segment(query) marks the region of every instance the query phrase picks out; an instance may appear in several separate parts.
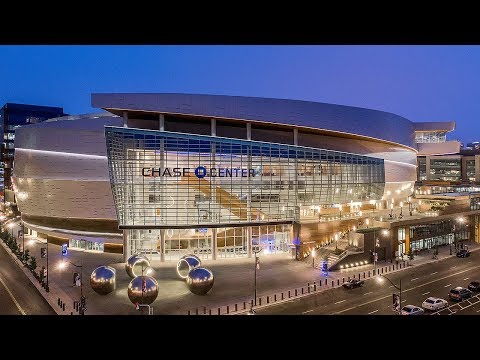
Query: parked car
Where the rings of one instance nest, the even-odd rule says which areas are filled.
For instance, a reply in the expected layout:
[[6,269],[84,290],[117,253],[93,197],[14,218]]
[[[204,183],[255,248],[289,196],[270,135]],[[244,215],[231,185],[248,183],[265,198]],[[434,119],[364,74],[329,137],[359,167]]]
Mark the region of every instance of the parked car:
[[343,288],[350,289],[358,287],[361,287],[364,283],[364,281],[363,280],[355,279],[350,279],[341,286],[345,287]]
[[430,297],[429,297],[422,303],[422,307],[425,309],[429,310],[434,311],[441,309],[447,306],[448,306],[448,302],[445,300],[440,298]]
[[457,257],[462,258],[469,257],[471,252],[466,249],[461,249],[463,250],[459,250],[456,254]]
[[473,281],[468,285],[468,289],[473,292],[479,292],[480,290],[480,281]]
[[472,292],[468,289],[461,287],[457,287],[455,288],[450,290],[449,294],[449,298],[452,300],[461,301],[465,299],[469,298],[472,296]]
[[424,312],[425,311],[421,308],[417,306],[411,305],[405,305],[401,310],[401,315],[422,315]]

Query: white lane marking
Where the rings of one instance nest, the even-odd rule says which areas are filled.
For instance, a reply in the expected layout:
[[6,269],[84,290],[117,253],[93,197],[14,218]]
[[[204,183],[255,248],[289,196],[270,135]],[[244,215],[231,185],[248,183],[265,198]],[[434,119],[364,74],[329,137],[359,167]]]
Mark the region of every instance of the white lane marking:
[[313,311],[313,310],[312,308],[311,310],[308,310],[301,313],[305,314]]
[[[469,271],[476,270],[476,268],[468,268],[452,274],[421,284],[405,290],[402,292],[407,292],[418,288],[424,286],[434,283],[447,278],[452,277],[465,272]],[[380,298],[374,299],[364,303],[333,313],[334,314],[338,314],[343,313],[368,304],[379,301],[384,299],[391,298],[391,295],[387,295]]]
[[433,275],[439,272],[437,271],[434,272],[430,274]]
[[419,278],[415,278],[411,279],[411,281],[414,281],[418,279]]
[[426,295],[430,293],[431,292],[426,292],[421,295]]
[[380,310],[377,310],[379,309],[375,310],[367,314],[372,314],[377,312]]
[[368,292],[363,294],[363,295],[367,295],[372,293],[372,291]]
[[451,286],[453,284],[449,284],[444,286],[445,288]]
[[452,266],[451,269],[453,269],[457,267],[458,266]]
[[7,291],[11,298],[14,303],[19,311],[22,315],[26,315],[25,311],[24,311],[20,305],[14,297],[10,290],[0,276],[0,281]]
[[467,277],[462,280],[468,280],[470,278],[468,277]]
[[347,300],[344,300],[346,299],[342,300],[341,300],[334,303],[335,304],[339,304]]

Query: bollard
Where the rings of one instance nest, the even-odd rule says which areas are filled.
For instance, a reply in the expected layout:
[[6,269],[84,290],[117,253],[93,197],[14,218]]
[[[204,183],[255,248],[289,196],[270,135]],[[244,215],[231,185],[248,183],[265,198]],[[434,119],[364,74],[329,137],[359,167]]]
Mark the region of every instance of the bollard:
[[345,278],[343,276],[342,280],[342,284],[345,283]]
[[288,298],[292,297],[291,296],[291,293],[289,289],[288,294]]
[[263,305],[262,304],[262,298],[260,298],[262,297],[258,298],[259,306]]
[[281,300],[284,300],[284,294],[282,291],[281,296]]
[[334,281],[332,279],[331,286],[334,287]]
[[346,281],[350,281],[350,276],[348,276],[348,280]]
[[73,315],[73,313],[72,311],[70,315]]
[[381,271],[382,275],[384,271],[383,272],[384,268],[382,266]]
[[317,291],[316,284],[314,281],[314,292],[316,292]]
[[337,280],[337,286],[341,285],[340,284],[340,280],[338,278]]
[[57,303],[60,307],[61,302],[60,298],[58,298]]
[[189,309],[188,311],[188,315],[191,315],[191,311]]
[[62,306],[63,311],[65,311],[65,303],[63,303]]
[[304,289],[302,285],[301,292],[302,296],[304,293]]
[[309,294],[311,291],[309,283],[307,289]]
[[269,296],[267,296],[267,300],[266,298],[267,301],[267,304],[269,304]]
[[275,293],[274,298],[274,302],[278,301],[277,300],[277,296]]
[[212,309],[209,309],[209,315],[212,315]]
[[195,311],[195,315],[199,315],[198,310],[198,308],[196,308]]
[[298,295],[297,290],[296,288],[295,290],[295,296],[297,296]]
[[363,272],[363,277],[365,280],[365,272]]
[[[220,310],[222,309],[218,308],[217,309],[217,313],[219,316],[221,311]],[[253,302],[251,303],[253,304]],[[254,305],[252,305],[252,306],[253,306]]]
[[204,315],[206,315],[206,311],[207,313],[206,308],[206,307],[204,307]]
[[244,300],[243,305],[243,310],[246,310],[246,303]]
[[227,305],[227,314],[229,314],[229,305]]
[[319,283],[320,288],[322,286],[322,282],[320,278]]
[[353,279],[355,279],[355,273],[353,276]]
[[368,271],[368,277],[370,277],[370,271]]
[[325,286],[327,286],[328,282],[327,284],[328,279],[325,279]]
[[236,302],[235,304],[235,311],[236,313],[238,311],[238,307]]

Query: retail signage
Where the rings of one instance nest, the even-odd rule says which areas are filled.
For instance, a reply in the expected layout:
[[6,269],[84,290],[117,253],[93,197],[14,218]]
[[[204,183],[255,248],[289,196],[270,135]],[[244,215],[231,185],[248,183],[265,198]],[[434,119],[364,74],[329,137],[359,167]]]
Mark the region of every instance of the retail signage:
[[198,178],[213,177],[254,177],[257,173],[255,169],[237,168],[208,168],[204,166],[199,166],[193,169],[189,168],[160,168],[146,167],[142,168],[142,176],[147,177],[177,177],[194,175]]

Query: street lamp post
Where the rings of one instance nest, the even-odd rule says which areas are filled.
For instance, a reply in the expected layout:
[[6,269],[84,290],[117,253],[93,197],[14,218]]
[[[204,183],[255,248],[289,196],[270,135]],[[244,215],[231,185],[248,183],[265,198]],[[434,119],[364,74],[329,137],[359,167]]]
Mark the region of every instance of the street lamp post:
[[315,257],[316,253],[314,248],[312,251],[312,267],[315,268],[314,261],[315,261]]
[[336,234],[334,235],[335,243],[335,250],[339,249],[338,248],[338,234]]
[[410,196],[406,199],[408,200],[409,214],[410,216],[414,215],[412,213],[412,209],[411,196]]
[[377,281],[382,282],[382,277],[388,280],[391,285],[396,289],[399,290],[399,310],[395,310],[400,314],[401,314],[402,300],[402,282],[400,278],[399,282],[399,286],[398,286],[391,281],[388,277],[382,274],[378,274],[381,276],[377,278]]
[[261,252],[262,249],[259,247],[258,249],[253,251],[255,255],[255,259],[254,276],[254,305],[256,308],[257,304],[257,269],[259,269],[260,262],[257,254]]
[[403,202],[400,202],[400,217],[403,217]]

